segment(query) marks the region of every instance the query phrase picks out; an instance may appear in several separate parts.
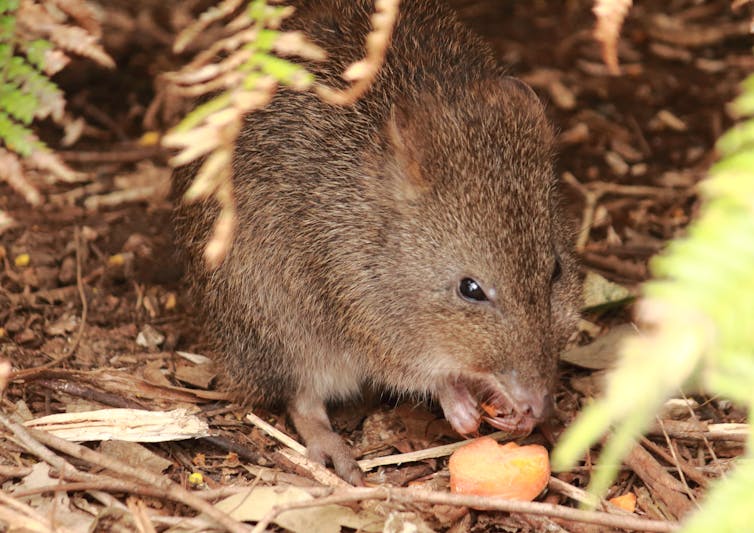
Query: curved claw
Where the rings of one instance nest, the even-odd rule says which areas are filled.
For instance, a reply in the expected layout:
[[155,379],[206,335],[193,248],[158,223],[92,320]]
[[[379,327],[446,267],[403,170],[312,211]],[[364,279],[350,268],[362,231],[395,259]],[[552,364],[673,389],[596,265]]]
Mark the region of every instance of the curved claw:
[[535,424],[534,420],[528,417],[517,416],[504,417],[490,417],[486,416],[482,418],[490,425],[500,430],[505,431],[514,435],[528,435],[534,428]]

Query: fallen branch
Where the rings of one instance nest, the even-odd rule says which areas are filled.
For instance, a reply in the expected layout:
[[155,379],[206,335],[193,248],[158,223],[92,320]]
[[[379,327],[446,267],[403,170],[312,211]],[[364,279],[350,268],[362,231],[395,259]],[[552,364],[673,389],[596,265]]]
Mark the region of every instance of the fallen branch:
[[337,490],[330,495],[310,500],[293,502],[275,507],[268,512],[255,526],[251,533],[262,533],[276,517],[286,511],[324,505],[352,503],[367,500],[380,500],[406,504],[427,503],[437,505],[446,505],[470,507],[476,509],[538,515],[620,529],[653,532],[675,532],[679,525],[673,522],[643,519],[633,516],[612,515],[604,512],[588,511],[547,503],[514,501],[493,497],[466,495],[401,488],[388,488],[384,487],[374,488],[355,487]]

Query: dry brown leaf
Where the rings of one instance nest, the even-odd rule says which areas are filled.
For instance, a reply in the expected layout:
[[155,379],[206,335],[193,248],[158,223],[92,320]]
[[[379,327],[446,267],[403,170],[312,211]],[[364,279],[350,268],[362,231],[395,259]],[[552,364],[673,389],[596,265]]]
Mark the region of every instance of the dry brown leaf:
[[[336,505],[326,505],[299,509],[293,509],[280,514],[274,520],[278,525],[296,533],[340,533],[342,526],[368,532],[383,531],[383,519],[373,513],[365,511],[357,513],[348,507]],[[259,521],[274,507],[283,506],[287,503],[310,500],[314,498],[306,491],[296,487],[282,488],[271,486],[253,488],[245,492],[236,494],[217,503],[216,507],[226,512],[236,519],[242,521]]]

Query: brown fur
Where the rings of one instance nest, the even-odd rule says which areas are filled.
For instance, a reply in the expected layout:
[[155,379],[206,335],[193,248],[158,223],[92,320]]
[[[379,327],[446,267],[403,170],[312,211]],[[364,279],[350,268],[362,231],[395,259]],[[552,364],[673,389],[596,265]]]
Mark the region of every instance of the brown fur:
[[[543,397],[554,383],[558,353],[575,319],[576,268],[551,166],[552,131],[535,94],[521,82],[502,75],[489,48],[460,24],[438,1],[404,1],[386,63],[372,89],[352,107],[334,107],[311,95],[282,90],[265,110],[249,115],[239,140],[234,165],[234,184],[240,220],[231,252],[217,271],[207,271],[202,255],[216,210],[208,204],[181,207],[176,218],[178,232],[188,253],[190,277],[231,386],[251,405],[288,405],[298,428],[318,459],[332,458],[340,474],[355,482],[359,476],[343,442],[330,431],[323,402],[351,397],[367,382],[401,393],[440,397],[447,414],[453,407],[452,385],[460,379],[482,384],[478,395],[500,396],[514,407],[521,403],[507,392],[512,388]],[[330,61],[312,68],[330,83],[338,83],[337,73],[360,56],[373,2],[366,0],[297,1],[298,12],[287,26],[302,29],[330,52]],[[496,298],[484,303],[471,303],[459,297],[456,287],[463,277],[475,278]],[[188,168],[176,172],[177,189],[183,190],[195,170]],[[552,280],[557,255],[562,273],[557,282]]]

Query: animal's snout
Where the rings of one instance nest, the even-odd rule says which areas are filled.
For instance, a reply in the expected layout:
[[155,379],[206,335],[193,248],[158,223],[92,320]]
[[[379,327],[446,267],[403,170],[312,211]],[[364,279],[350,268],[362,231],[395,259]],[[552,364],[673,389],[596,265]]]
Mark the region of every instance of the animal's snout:
[[503,387],[505,390],[512,408],[517,412],[525,417],[529,417],[539,422],[545,415],[551,406],[552,398],[549,388],[544,385],[538,384],[527,384],[523,383],[517,378],[515,374],[506,374],[499,377]]

